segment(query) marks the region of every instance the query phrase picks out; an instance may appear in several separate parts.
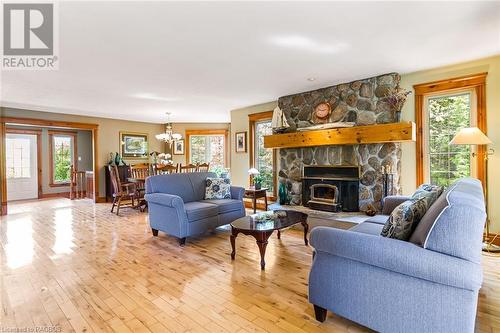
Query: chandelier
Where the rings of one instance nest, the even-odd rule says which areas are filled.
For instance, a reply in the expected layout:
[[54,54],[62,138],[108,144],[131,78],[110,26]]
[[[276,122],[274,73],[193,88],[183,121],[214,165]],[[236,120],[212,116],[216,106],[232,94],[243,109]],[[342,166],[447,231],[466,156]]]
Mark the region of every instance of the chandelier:
[[156,139],[164,141],[172,147],[173,142],[182,138],[181,134],[175,133],[174,134],[172,128],[172,124],[170,121],[170,112],[166,112],[167,117],[167,121],[166,126],[165,133],[158,134],[156,135]]

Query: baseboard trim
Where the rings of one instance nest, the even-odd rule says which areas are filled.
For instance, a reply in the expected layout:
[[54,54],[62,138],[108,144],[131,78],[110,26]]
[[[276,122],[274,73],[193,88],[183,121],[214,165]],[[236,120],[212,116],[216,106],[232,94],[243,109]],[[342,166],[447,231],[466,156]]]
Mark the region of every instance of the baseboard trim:
[[96,203],[106,203],[107,201],[106,202],[106,197],[98,197],[96,201]]
[[[40,199],[55,198],[70,198],[70,192],[61,192],[57,193],[42,193],[42,196],[41,194]],[[86,193],[84,190],[83,195],[84,199],[86,197]]]

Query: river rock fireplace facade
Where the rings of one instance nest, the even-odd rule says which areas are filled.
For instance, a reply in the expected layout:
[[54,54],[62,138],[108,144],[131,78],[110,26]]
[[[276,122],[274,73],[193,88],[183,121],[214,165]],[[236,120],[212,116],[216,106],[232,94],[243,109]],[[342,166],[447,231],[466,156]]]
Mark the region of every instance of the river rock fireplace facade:
[[[278,173],[280,182],[284,182],[291,196],[291,205],[306,205],[304,193],[308,186],[303,186],[304,168],[311,166],[354,166],[359,170],[358,191],[358,209],[364,212],[369,204],[380,210],[383,196],[383,179],[382,166],[386,170],[390,170],[394,174],[392,187],[389,191],[394,194],[400,193],[401,143],[377,143],[373,144],[340,145],[279,149],[279,156]],[[291,127],[287,131],[293,132],[300,128],[314,125],[313,111],[316,105],[323,102],[329,103],[332,111],[327,122],[353,122],[359,126],[398,122],[398,116],[390,107],[386,99],[388,92],[398,86],[400,77],[396,72],[384,75],[278,98],[278,104]]]

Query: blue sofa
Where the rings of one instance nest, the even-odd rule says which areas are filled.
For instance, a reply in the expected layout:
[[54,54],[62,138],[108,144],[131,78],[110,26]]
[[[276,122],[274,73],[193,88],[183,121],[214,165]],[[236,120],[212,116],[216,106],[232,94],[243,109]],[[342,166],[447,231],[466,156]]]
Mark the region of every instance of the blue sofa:
[[[478,292],[482,284],[481,249],[483,230],[486,217],[482,186],[478,180],[467,178],[458,181],[446,190],[431,207],[436,206],[440,211],[426,235],[425,242],[421,245],[379,236],[385,219],[373,219],[348,230],[320,227],[311,232],[310,243],[316,249],[309,278],[309,301],[314,305],[316,320],[324,321],[328,310],[377,331],[386,332],[474,332]],[[405,198],[397,198],[397,203]]]
[[153,176],[146,179],[146,190],[145,199],[148,203],[149,221],[154,237],[161,231],[179,238],[181,246],[185,244],[186,237],[201,234],[209,230],[229,223],[238,218],[245,216],[243,200],[244,188],[231,186],[231,199],[205,200],[205,181],[207,177],[217,177],[213,172],[195,172]]

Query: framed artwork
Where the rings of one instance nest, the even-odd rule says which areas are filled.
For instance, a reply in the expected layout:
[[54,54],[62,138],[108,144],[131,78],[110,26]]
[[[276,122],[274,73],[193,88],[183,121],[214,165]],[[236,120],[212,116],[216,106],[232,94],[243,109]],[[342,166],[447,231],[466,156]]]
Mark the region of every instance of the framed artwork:
[[121,153],[123,159],[135,160],[140,159],[149,159],[148,142],[148,134],[144,133],[126,132],[120,132],[119,135],[120,135]]
[[173,154],[176,155],[184,155],[184,139],[182,139],[174,141],[173,146]]
[[235,147],[236,153],[246,153],[247,151],[247,132],[237,132],[235,135]]

